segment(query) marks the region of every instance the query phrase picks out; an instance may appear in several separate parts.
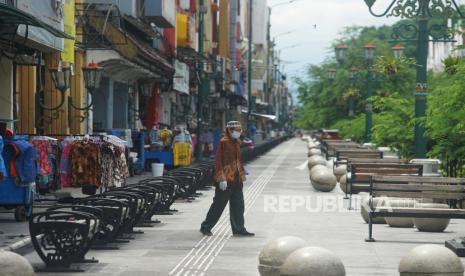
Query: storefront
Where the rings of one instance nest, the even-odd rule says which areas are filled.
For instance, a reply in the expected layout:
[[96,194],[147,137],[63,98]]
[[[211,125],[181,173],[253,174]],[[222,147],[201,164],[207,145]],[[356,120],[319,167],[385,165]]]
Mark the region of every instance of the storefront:
[[[74,35],[75,33],[74,0],[69,0],[57,2],[53,5],[44,5],[41,1],[23,0],[14,1],[15,5],[0,4],[0,16],[2,20],[0,31],[0,50],[3,54],[1,64],[3,68],[0,86],[9,88],[2,91],[2,97],[5,101],[0,101],[2,116],[15,121],[11,125],[17,132],[26,133],[82,133],[84,129],[83,122],[77,119],[81,117],[83,112],[72,107],[69,103],[71,98],[75,106],[79,107],[85,103],[86,90],[83,83],[84,79],[80,68],[85,67],[84,52],[75,45]],[[69,89],[62,93],[55,87],[50,70],[61,66],[71,68],[72,74],[70,78]]]

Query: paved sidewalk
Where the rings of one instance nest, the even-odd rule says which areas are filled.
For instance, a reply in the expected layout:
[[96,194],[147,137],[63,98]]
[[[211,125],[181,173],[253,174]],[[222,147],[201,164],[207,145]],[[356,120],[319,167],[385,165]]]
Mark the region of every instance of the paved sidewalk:
[[[445,240],[465,235],[465,222],[461,220],[453,220],[445,233],[420,233],[413,228],[409,229],[390,228],[384,225],[374,225],[374,235],[379,241],[375,243],[363,242],[367,235],[367,225],[363,221],[359,212],[347,212],[341,199],[343,195],[339,188],[330,193],[316,192],[309,183],[307,169],[303,165],[307,159],[305,143],[293,138],[279,146],[264,156],[250,163],[247,167],[251,173],[245,190],[246,206],[246,227],[257,234],[255,238],[232,238],[227,213],[213,230],[214,237],[202,237],[198,230],[211,202],[213,190],[206,191],[199,199],[191,203],[179,202],[173,207],[181,211],[171,216],[156,217],[164,222],[153,228],[144,228],[145,234],[136,236],[135,240],[128,244],[122,245],[119,251],[90,251],[87,257],[96,257],[100,263],[81,265],[87,272],[66,275],[145,275],[209,275],[213,276],[222,275],[247,276],[258,275],[257,267],[259,251],[270,239],[286,235],[299,236],[308,241],[309,245],[325,247],[340,256],[349,276],[376,275],[398,275],[397,269],[400,259],[412,248],[420,244],[429,243],[443,244]],[[290,210],[288,205],[282,206],[281,213],[264,204],[279,198],[284,202],[304,196],[311,210],[316,210],[316,202],[331,202],[330,207],[339,205],[339,209],[316,212],[312,212],[303,207]],[[35,252],[26,256],[36,267],[42,263]],[[64,275],[64,274],[43,274],[39,275]]]

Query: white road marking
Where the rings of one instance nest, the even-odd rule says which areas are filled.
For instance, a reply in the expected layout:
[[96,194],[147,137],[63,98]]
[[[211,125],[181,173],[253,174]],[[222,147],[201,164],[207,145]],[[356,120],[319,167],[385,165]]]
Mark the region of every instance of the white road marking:
[[306,161],[302,164],[296,167],[296,168],[300,170],[304,170],[307,169],[308,165],[308,160]]

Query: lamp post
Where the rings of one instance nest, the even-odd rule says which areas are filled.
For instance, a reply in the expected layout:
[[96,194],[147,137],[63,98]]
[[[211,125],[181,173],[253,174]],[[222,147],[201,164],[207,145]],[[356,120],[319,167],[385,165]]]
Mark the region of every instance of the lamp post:
[[373,123],[372,118],[372,102],[371,98],[373,94],[373,62],[376,48],[373,44],[369,43],[364,46],[364,54],[367,64],[367,94],[366,113],[365,142],[368,143],[371,141],[372,133],[372,127]]
[[[353,118],[355,114],[354,111],[354,106],[355,104],[354,99],[354,95],[350,94],[352,95],[349,95],[349,118]],[[351,88],[355,87],[356,77],[358,73],[358,70],[354,65],[351,70],[350,83]]]
[[425,158],[427,150],[427,140],[424,127],[420,124],[418,119],[426,117],[427,76],[427,62],[429,41],[438,42],[453,42],[454,35],[452,30],[446,24],[429,24],[430,19],[436,16],[444,18],[452,18],[453,15],[458,14],[461,18],[465,18],[465,14],[460,10],[459,5],[455,0],[407,0],[409,1],[390,0],[388,5],[381,13],[377,13],[373,10],[376,0],[365,0],[371,14],[377,17],[392,16],[410,19],[416,19],[417,24],[407,23],[401,24],[395,28],[392,36],[396,41],[415,42],[417,46],[416,53],[416,61],[417,65],[416,78],[415,103],[415,141],[414,145],[416,158]]
[[[93,105],[92,99],[94,91],[99,88],[103,74],[103,68],[99,67],[96,63],[92,62],[87,66],[82,68],[85,85],[87,91],[91,96],[91,101],[86,107],[79,107],[74,105],[72,96],[68,96],[68,105],[69,109],[68,114],[68,126],[72,124],[71,108],[80,111],[84,111],[84,116],[78,116],[81,122],[82,122],[89,117],[89,112]],[[59,67],[49,68],[52,80],[56,89],[60,91],[61,98],[60,102],[61,103],[54,107],[46,107],[40,102],[41,107],[46,110],[54,112],[53,118],[57,118],[66,97],[66,92],[70,87],[71,67],[67,66],[62,66],[59,63]]]

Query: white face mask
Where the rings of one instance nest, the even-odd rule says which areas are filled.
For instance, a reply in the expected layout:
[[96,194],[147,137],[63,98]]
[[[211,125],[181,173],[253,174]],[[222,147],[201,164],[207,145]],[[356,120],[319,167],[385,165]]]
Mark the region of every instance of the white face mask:
[[236,139],[240,138],[241,134],[241,132],[235,131],[233,131],[231,135],[232,137],[232,138]]

